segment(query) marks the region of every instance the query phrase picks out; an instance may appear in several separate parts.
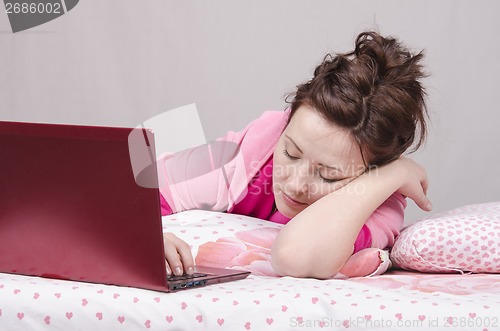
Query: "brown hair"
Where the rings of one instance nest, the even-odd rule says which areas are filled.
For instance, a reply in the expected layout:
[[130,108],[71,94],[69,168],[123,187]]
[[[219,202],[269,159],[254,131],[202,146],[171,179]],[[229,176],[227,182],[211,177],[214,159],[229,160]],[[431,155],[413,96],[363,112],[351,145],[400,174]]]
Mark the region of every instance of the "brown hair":
[[306,105],[316,110],[328,121],[349,130],[359,145],[364,159],[370,166],[381,165],[397,159],[416,141],[413,151],[419,148],[425,139],[426,133],[426,121],[425,91],[419,80],[425,76],[422,71],[422,66],[419,62],[423,57],[422,51],[414,56],[395,39],[382,37],[377,32],[362,32],[356,39],[354,52],[333,55],[328,54],[314,72],[314,77],[307,82],[298,86],[296,92],[292,95],[290,120],[299,106]]

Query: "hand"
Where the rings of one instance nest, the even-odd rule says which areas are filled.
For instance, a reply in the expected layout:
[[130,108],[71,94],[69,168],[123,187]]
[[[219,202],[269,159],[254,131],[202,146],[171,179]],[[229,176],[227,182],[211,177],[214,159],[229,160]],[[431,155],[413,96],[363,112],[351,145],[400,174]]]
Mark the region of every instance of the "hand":
[[429,183],[425,169],[421,165],[410,159],[402,156],[397,160],[393,162],[393,165],[398,167],[403,170],[404,182],[397,191],[403,195],[410,198],[423,210],[428,211],[432,210],[432,205],[430,201],[427,197],[427,192]]
[[190,248],[188,244],[182,240],[172,233],[163,233],[164,241],[164,247],[165,251],[166,261],[167,274],[170,275],[173,273],[174,275],[179,276],[185,273],[189,274],[193,274],[194,270],[194,263]]

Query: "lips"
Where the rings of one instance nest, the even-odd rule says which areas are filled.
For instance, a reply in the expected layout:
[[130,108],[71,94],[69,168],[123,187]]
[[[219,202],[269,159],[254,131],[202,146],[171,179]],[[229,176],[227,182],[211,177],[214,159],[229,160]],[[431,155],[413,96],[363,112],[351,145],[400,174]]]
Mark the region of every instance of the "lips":
[[307,204],[296,200],[292,198],[282,191],[281,191],[284,202],[288,205],[292,207],[296,207],[305,205]]

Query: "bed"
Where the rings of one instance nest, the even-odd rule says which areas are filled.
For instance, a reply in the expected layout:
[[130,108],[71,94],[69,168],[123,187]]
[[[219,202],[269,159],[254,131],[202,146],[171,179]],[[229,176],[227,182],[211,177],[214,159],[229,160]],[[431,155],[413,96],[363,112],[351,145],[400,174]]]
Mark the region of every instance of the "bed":
[[[465,207],[430,218],[405,229],[395,245],[394,262],[398,266],[379,276],[321,280],[273,276],[269,261],[269,246],[280,225],[244,216],[198,210],[194,210],[164,217],[163,230],[173,232],[191,244],[197,263],[243,269],[253,271],[247,279],[172,293],[164,293],[133,288],[59,280],[0,273],[0,330],[305,330],[333,329],[364,330],[500,330],[500,276],[495,268],[500,264],[500,202]],[[451,231],[449,219],[455,219],[463,227],[465,216],[482,222],[468,234],[462,229],[460,235],[476,235],[489,252],[487,261],[471,262],[478,270],[467,271],[456,257],[446,257],[459,267],[441,266],[439,261],[431,261],[430,266],[424,263],[425,256],[409,257],[401,251],[422,251],[412,234],[431,239],[421,234],[426,222],[431,222],[426,231],[434,230],[439,238],[438,221],[444,222],[447,231]],[[494,269],[486,270],[483,262]]]

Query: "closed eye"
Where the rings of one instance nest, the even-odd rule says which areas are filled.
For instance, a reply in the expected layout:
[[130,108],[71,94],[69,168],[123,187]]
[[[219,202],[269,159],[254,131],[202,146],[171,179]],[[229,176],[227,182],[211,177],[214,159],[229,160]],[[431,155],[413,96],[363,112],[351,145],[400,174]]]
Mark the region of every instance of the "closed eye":
[[318,174],[322,181],[326,182],[327,183],[334,183],[339,181],[343,179],[337,179],[327,178],[323,177],[318,171]]
[[299,159],[299,157],[297,157],[290,155],[286,149],[282,151],[284,152],[283,153],[288,159],[295,160]]
[[321,179],[323,181],[327,183],[333,183],[341,181],[347,178],[343,177],[338,177],[338,172],[333,170],[325,173],[324,171],[323,174],[320,167],[318,170],[317,168],[317,174]]

